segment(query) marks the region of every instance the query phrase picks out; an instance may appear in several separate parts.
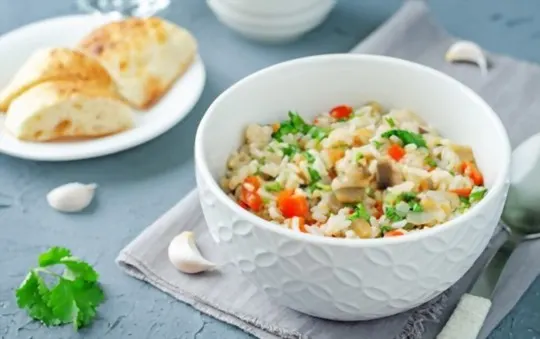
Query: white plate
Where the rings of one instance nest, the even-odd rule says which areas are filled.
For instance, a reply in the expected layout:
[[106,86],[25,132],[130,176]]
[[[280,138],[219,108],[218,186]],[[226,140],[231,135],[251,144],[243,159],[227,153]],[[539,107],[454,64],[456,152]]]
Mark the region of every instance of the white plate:
[[[133,129],[111,136],[84,141],[37,143],[18,140],[8,133],[3,131],[4,116],[0,114],[0,152],[16,157],[35,160],[56,161],[76,160],[101,156],[121,151],[144,143],[162,134],[178,123],[189,113],[200,97],[205,83],[205,70],[201,58],[197,56],[196,60],[187,72],[180,78],[166,95],[151,109],[145,112],[136,112],[135,125]],[[76,15],[54,18],[34,23],[15,30],[5,35],[0,38],[0,87],[5,86],[13,75],[27,58],[38,48],[49,47],[73,47],[85,35],[95,28],[112,19],[103,16],[85,15]]]

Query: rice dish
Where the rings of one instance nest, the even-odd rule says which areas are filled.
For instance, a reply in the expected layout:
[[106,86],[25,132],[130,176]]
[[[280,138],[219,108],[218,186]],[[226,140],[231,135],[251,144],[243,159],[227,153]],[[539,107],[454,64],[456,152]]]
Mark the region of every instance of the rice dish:
[[246,128],[242,146],[229,157],[225,174],[221,179],[221,186],[232,199],[245,209],[281,227],[318,236],[349,238],[374,238],[400,236],[441,224],[466,212],[481,200],[487,192],[482,174],[478,168],[471,147],[455,143],[441,136],[418,116],[409,110],[399,109],[386,110],[379,103],[373,102],[357,108],[343,104],[317,116],[310,124],[295,112],[289,112],[287,120],[269,125],[251,124]]

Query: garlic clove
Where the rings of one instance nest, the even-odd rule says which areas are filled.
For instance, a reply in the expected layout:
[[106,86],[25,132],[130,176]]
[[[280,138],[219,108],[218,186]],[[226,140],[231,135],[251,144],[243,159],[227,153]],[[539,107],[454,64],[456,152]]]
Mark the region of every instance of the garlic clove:
[[217,266],[203,257],[196,246],[193,232],[185,231],[173,238],[168,247],[168,254],[170,262],[180,271],[182,272],[191,274],[198,273],[214,269]]
[[468,62],[476,64],[480,69],[483,74],[487,73],[488,65],[487,59],[481,47],[475,43],[470,41],[458,41],[449,47],[445,55],[445,59],[449,62]]
[[80,211],[87,207],[91,202],[94,196],[95,190],[98,186],[95,184],[85,184],[74,182],[57,187],[49,192],[46,197],[48,204],[53,208],[61,212],[71,213]]

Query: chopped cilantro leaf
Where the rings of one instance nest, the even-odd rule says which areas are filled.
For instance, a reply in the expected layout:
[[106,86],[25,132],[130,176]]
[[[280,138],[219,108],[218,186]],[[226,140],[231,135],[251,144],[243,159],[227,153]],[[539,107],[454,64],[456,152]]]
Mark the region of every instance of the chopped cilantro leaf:
[[269,192],[280,192],[282,189],[282,187],[280,183],[278,182],[271,182],[273,183],[269,183],[264,186],[265,190]]
[[362,203],[356,205],[354,211],[348,218],[350,220],[363,219],[367,221],[369,221],[370,217],[370,215]]
[[403,217],[398,214],[395,208],[389,206],[385,208],[385,214],[388,219],[393,222],[395,222],[403,220]]
[[384,225],[380,227],[380,230],[383,235],[388,232],[392,231],[393,229],[394,228],[388,225]]
[[476,202],[482,200],[486,193],[487,193],[487,189],[482,187],[474,187],[469,197],[469,202],[471,203]]
[[315,157],[310,153],[306,151],[306,152],[303,153],[303,154],[307,160],[309,164],[313,164],[315,161]]
[[410,202],[416,199],[417,198],[416,193],[412,192],[404,192],[399,195],[398,199],[402,200],[406,202]]
[[422,206],[418,202],[414,202],[411,207],[412,212],[423,212],[424,210]]
[[316,182],[320,180],[321,178],[320,174],[314,169],[310,167],[308,167],[308,172],[310,176],[311,182]]
[[327,129],[315,126],[312,126],[309,132],[310,136],[315,139],[319,141],[320,141],[325,138],[329,135],[330,129]]
[[289,111],[288,115],[293,126],[296,130],[296,131],[304,134],[308,133],[311,128],[311,126],[306,123],[300,116],[300,115],[295,112]]
[[315,187],[321,190],[326,191],[331,191],[331,187],[332,186],[328,185],[318,182],[315,185]]
[[282,150],[284,154],[290,157],[291,157],[295,154],[300,151],[300,148],[298,146],[291,144],[287,144]]
[[393,129],[383,133],[381,136],[385,138],[389,138],[392,136],[396,136],[402,141],[404,145],[410,144],[414,144],[419,147],[428,147],[422,135],[405,130]]
[[394,119],[391,118],[391,117],[387,117],[389,118],[386,118],[386,120],[388,124],[391,128],[394,128],[396,125]]
[[424,161],[426,165],[430,166],[431,167],[437,167],[437,163],[436,162],[432,157],[428,156],[429,157],[426,157]]

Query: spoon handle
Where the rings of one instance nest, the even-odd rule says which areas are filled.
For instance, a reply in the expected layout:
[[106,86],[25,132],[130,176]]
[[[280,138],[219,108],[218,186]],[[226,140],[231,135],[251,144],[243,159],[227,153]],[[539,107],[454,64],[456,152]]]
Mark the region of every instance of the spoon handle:
[[443,329],[436,338],[439,339],[476,339],[479,332],[482,326],[491,306],[491,300],[481,297],[466,293],[461,298],[456,308]]
[[[505,231],[506,237],[501,241],[506,241],[491,258],[481,272],[477,280],[469,293],[464,294],[444,327],[436,338],[439,339],[476,339],[481,329],[492,304],[491,299],[493,291],[506,263],[516,246],[516,242],[509,232]],[[486,286],[482,279],[488,276],[490,272],[494,275],[489,279],[493,283]]]

